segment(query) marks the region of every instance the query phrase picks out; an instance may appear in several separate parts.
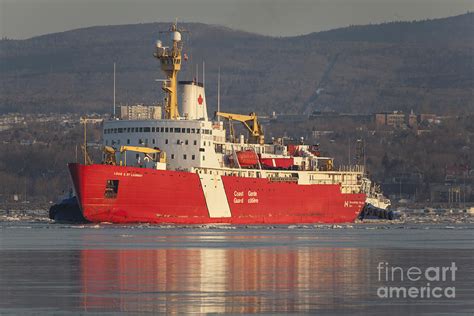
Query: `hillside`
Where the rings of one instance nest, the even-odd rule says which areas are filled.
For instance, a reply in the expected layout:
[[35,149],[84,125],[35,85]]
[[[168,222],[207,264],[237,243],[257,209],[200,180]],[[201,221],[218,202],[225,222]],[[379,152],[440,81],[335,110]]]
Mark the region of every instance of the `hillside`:
[[[294,37],[275,38],[237,31],[222,27],[202,24],[183,24],[191,33],[185,35],[185,51],[190,57],[180,79],[191,79],[198,63],[200,75],[202,59],[206,60],[206,76],[207,94],[210,113],[215,109],[217,69],[220,65],[222,76],[221,101],[225,111],[247,111],[290,113],[319,110],[367,113],[378,111],[397,110],[439,113],[474,113],[474,89],[474,13],[447,18],[414,22],[400,22],[375,25],[355,26]],[[157,23],[93,27],[46,35],[24,40],[0,40],[0,113],[13,112],[107,112],[111,110],[113,61],[117,63],[117,99],[119,103],[156,102],[162,100],[161,90],[155,80],[162,77],[156,60],[152,57],[154,41],[163,35],[157,31],[167,29],[168,25]]]

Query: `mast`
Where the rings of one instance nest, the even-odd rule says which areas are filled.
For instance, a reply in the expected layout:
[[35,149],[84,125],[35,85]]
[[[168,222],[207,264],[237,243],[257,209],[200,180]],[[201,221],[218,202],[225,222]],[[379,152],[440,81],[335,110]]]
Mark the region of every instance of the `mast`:
[[165,109],[165,118],[174,120],[179,119],[177,91],[177,75],[181,68],[181,57],[182,49],[181,34],[177,27],[176,21],[171,27],[169,31],[172,36],[172,47],[162,46],[162,41],[157,41],[154,55],[160,62],[161,69],[166,75],[166,80],[163,81],[162,88],[167,94]]
[[[220,112],[220,67],[219,65],[218,72],[218,77],[217,94],[217,111]],[[219,123],[220,121],[220,116],[217,116],[217,119]]]
[[116,64],[114,61],[114,69],[113,86],[113,117],[115,120],[116,114]]

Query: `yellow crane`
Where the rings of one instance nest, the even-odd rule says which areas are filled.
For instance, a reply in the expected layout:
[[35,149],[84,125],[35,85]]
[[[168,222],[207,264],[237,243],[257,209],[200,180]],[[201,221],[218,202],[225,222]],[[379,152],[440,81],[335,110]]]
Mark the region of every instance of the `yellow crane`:
[[[130,151],[137,152],[145,154],[145,157],[153,161],[158,162],[166,163],[166,157],[165,152],[162,151],[156,148],[143,147],[135,146],[121,146],[120,149],[120,153],[125,153],[126,151]],[[126,164],[126,155],[125,157],[125,166]]]
[[222,112],[215,112],[215,115],[226,119],[229,121],[230,133],[231,140],[234,141],[235,139],[235,134],[233,126],[231,121],[240,121],[249,132],[249,142],[253,143],[264,144],[264,134],[263,129],[261,125],[258,121],[257,115],[253,112],[248,115],[239,114]]
[[134,146],[121,146],[120,148],[120,152],[123,153],[127,151],[131,151],[138,152],[146,154],[156,154],[161,152],[159,149],[146,147]]
[[[166,163],[166,156],[165,152],[160,150],[156,148],[143,147],[135,146],[121,146],[119,150],[121,154],[125,153],[126,151],[130,151],[142,153],[146,156],[145,157],[153,161],[158,162]],[[116,149],[110,146],[104,146],[105,161],[104,162],[105,164],[116,165],[116,159],[115,155],[118,151]],[[126,164],[126,155],[125,157],[125,166]]]
[[105,155],[104,164],[111,165],[116,165],[116,157],[115,155],[116,151],[113,147],[109,146],[104,146],[103,151]]

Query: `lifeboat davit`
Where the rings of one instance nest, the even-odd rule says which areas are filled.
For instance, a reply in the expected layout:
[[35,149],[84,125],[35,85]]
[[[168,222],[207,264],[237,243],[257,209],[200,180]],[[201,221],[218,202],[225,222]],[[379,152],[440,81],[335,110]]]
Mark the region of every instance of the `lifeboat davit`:
[[253,150],[247,150],[245,151],[240,151],[236,152],[237,157],[239,164],[241,167],[245,167],[254,166],[258,164],[258,157]]

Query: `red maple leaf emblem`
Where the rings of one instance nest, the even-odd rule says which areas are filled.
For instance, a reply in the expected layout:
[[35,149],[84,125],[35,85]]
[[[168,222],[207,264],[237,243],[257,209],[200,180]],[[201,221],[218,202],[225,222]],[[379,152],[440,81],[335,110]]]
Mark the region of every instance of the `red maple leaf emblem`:
[[201,95],[201,93],[198,98],[198,100],[197,100],[199,105],[202,105],[203,101],[203,99]]

